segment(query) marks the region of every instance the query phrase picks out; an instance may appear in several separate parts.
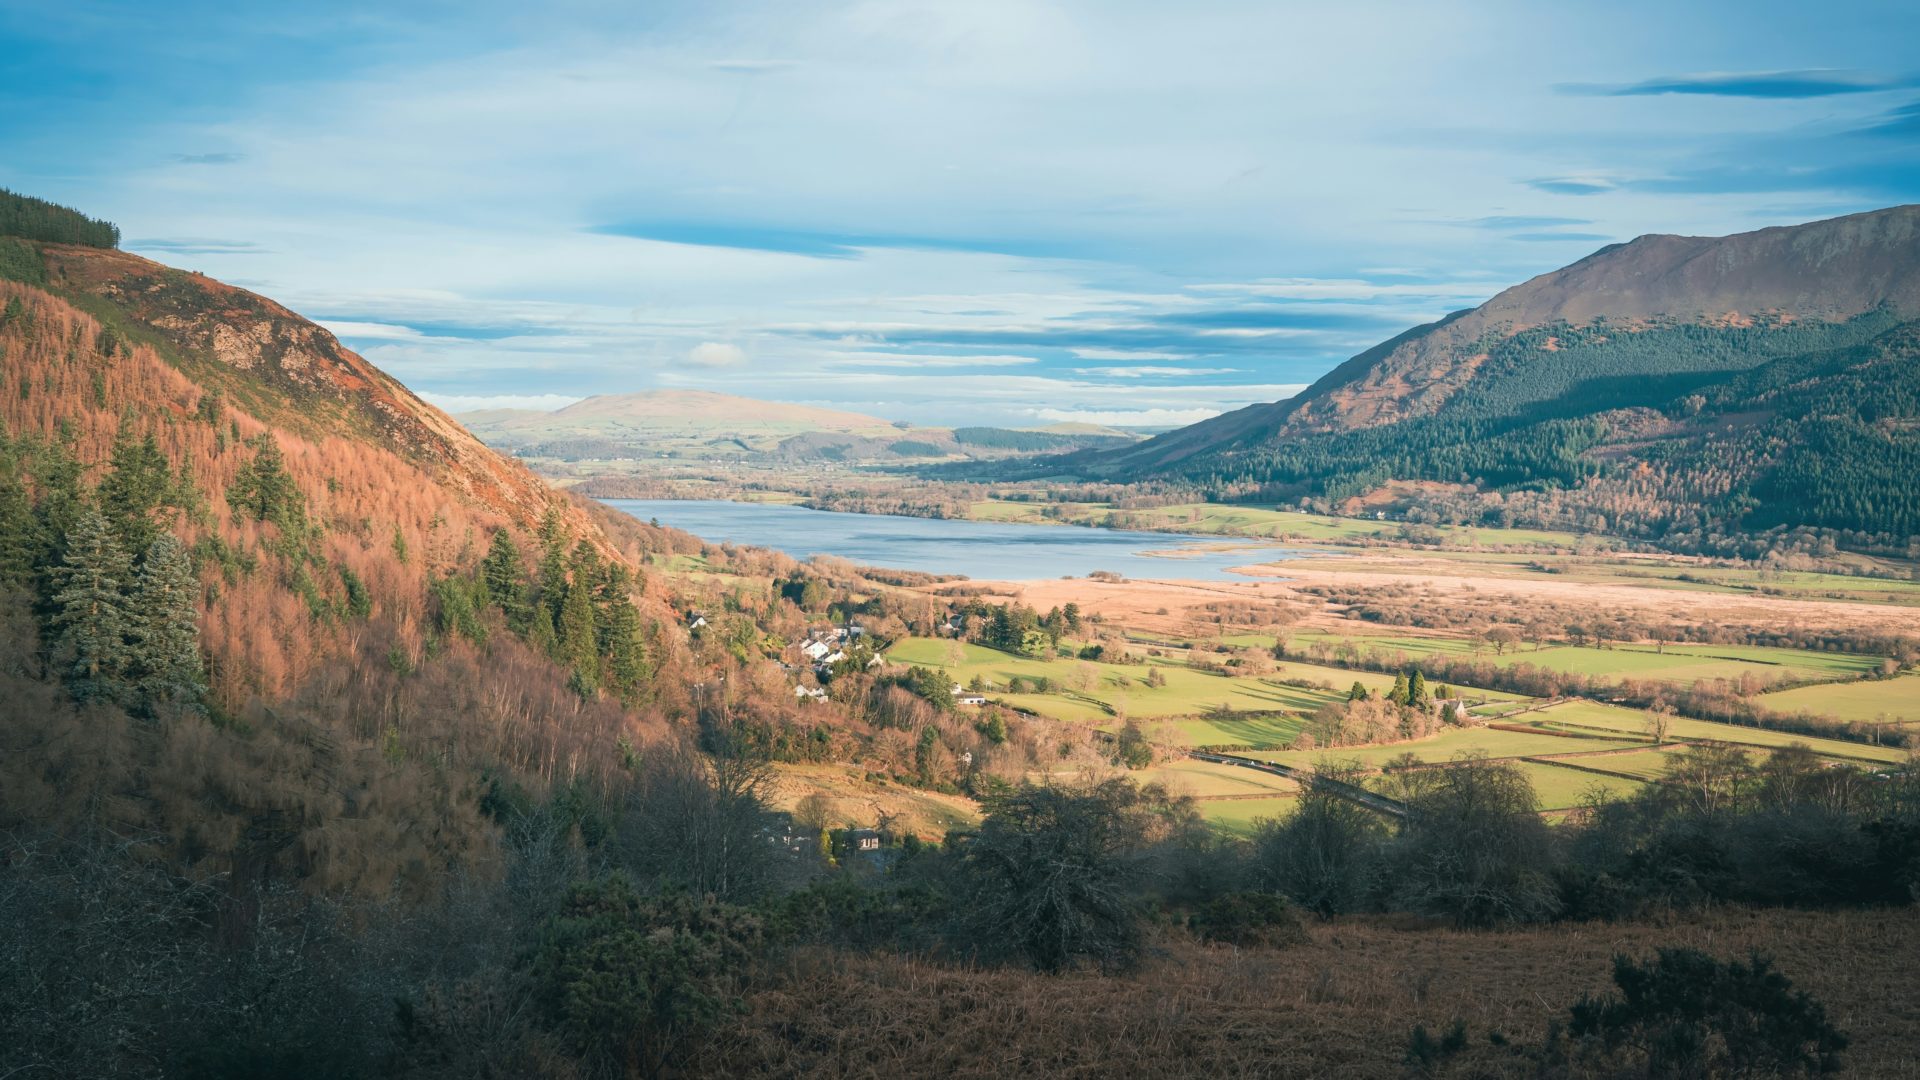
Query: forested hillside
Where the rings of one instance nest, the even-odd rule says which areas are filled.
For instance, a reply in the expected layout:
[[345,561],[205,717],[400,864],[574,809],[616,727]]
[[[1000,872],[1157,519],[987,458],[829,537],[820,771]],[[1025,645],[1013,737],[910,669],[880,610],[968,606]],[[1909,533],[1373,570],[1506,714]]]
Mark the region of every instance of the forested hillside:
[[1098,476],[1183,480],[1224,499],[1286,501],[1333,509],[1406,480],[1448,485],[1466,519],[1607,531],[1698,548],[1725,534],[1789,527],[1829,529],[1855,545],[1900,552],[1920,530],[1911,494],[1900,482],[1920,448],[1913,389],[1920,363],[1914,349],[1920,209],[1907,208],[1718,240],[1656,236],[1610,249],[1503,294],[1479,310],[1412,331],[1350,361],[1295,399],[1234,413],[1115,454],[1080,457],[1080,467]]

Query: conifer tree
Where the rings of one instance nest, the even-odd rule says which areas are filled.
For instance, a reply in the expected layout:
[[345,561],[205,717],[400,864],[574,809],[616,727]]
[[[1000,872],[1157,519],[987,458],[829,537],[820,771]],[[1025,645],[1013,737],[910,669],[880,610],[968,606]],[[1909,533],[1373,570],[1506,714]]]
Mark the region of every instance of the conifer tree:
[[568,590],[566,548],[567,536],[555,511],[550,509],[541,526],[543,550],[540,568],[540,601],[547,609],[550,621],[557,627],[560,621],[562,607]]
[[510,628],[521,633],[526,632],[529,616],[522,556],[509,531],[503,528],[494,533],[487,554],[482,561],[482,576],[489,601],[503,610]]
[[622,563],[609,560],[602,564],[595,589],[596,622],[602,652],[611,655],[613,639],[617,631],[615,624],[621,607],[629,605],[630,574]]
[[30,591],[35,583],[35,567],[44,547],[39,523],[25,487],[18,479],[16,462],[0,456],[0,592]]
[[130,607],[131,672],[139,702],[150,715],[166,715],[175,711],[202,712],[207,685],[199,645],[198,605],[199,585],[184,546],[170,533],[163,532],[149,544],[134,582]]
[[526,637],[529,645],[542,654],[550,658],[558,659],[560,655],[558,637],[553,618],[545,604],[534,604],[530,610],[529,623]]
[[132,624],[125,591],[130,577],[130,560],[118,543],[104,516],[91,507],[84,509],[65,538],[65,552],[61,566],[55,572],[55,591],[52,598],[57,654],[65,660],[70,691],[77,700],[124,704],[130,698],[128,678],[131,657],[127,637]]
[[1350,689],[1346,699],[1350,702],[1355,701],[1365,700],[1370,697],[1370,693],[1364,684],[1360,681],[1356,680]]
[[63,446],[55,443],[42,446],[36,456],[34,486],[38,496],[35,506],[39,547],[34,560],[41,573],[42,597],[49,599],[57,587],[58,574],[69,535],[75,528],[85,506],[80,487],[81,465]]
[[1404,672],[1397,675],[1394,683],[1386,698],[1394,704],[1404,706],[1410,702],[1410,690],[1408,678]]
[[1408,681],[1407,688],[1407,704],[1416,709],[1431,709],[1432,699],[1422,672],[1416,668]]
[[561,658],[573,671],[578,684],[589,692],[598,686],[599,650],[593,609],[588,589],[583,582],[577,582],[567,588],[562,604],[558,630]]
[[641,618],[639,610],[631,601],[623,599],[615,605],[608,642],[609,672],[612,687],[625,701],[633,702],[652,674],[651,659],[641,635]]
[[129,425],[122,425],[111,451],[112,472],[100,482],[98,494],[101,510],[118,535],[124,549],[130,552],[143,552],[161,530],[154,518],[155,511],[168,502],[173,488],[173,472],[151,433],[143,439],[135,439]]
[[305,525],[305,506],[298,486],[285,468],[284,458],[272,432],[264,432],[250,443],[256,454],[228,490],[228,502],[238,511],[258,521],[270,521],[291,533]]

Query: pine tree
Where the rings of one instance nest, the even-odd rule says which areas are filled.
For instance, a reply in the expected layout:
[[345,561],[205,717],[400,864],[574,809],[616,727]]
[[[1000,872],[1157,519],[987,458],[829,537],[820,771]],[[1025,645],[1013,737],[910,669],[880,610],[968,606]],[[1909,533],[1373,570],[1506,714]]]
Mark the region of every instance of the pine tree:
[[560,657],[559,642],[553,619],[545,604],[535,604],[530,610],[529,624],[526,636],[528,644],[543,655],[556,660]]
[[1360,681],[1356,680],[1350,689],[1346,699],[1350,702],[1355,701],[1365,700],[1370,697],[1370,693],[1364,684]]
[[256,455],[240,472],[227,494],[228,502],[236,510],[258,521],[271,521],[287,532],[297,531],[305,525],[304,501],[297,485],[285,468],[283,455],[272,432],[264,432],[249,443]]
[[595,590],[596,624],[602,652],[611,655],[613,638],[617,632],[615,624],[621,608],[630,604],[629,595],[631,576],[624,565],[616,561],[607,561],[601,566]]
[[482,576],[489,600],[505,613],[509,627],[518,632],[526,632],[528,618],[524,566],[520,552],[508,529],[498,529],[493,535],[488,552],[482,563]]
[[567,591],[566,535],[559,524],[557,516],[551,509],[541,527],[543,550],[540,568],[540,601],[547,608],[550,619],[557,628],[561,617],[561,610]]
[[1416,709],[1430,709],[1432,705],[1432,699],[1422,672],[1416,668],[1409,679],[1407,689],[1408,697],[1407,704]]
[[1394,684],[1388,694],[1387,700],[1397,705],[1406,706],[1410,699],[1410,690],[1408,678],[1405,673],[1401,673],[1396,676]]
[[127,636],[132,624],[125,591],[130,577],[130,560],[115,538],[104,516],[91,507],[84,509],[65,538],[65,552],[61,567],[55,571],[56,588],[52,598],[57,654],[67,659],[69,689],[77,700],[124,704],[131,696],[127,678],[131,659]]
[[35,565],[45,546],[41,531],[25,486],[19,481],[16,461],[0,456],[0,593],[31,590],[35,583]]
[[101,509],[127,551],[145,551],[161,528],[154,518],[155,511],[168,502],[174,485],[173,472],[152,434],[136,441],[130,426],[122,424],[111,452],[112,471],[99,485],[98,496]]
[[567,588],[562,604],[558,630],[561,658],[573,671],[578,684],[590,691],[598,685],[599,654],[594,612],[588,589],[583,582],[578,582]]
[[42,446],[37,456],[34,479],[37,496],[35,515],[38,522],[37,538],[40,546],[33,559],[41,574],[41,596],[49,601],[57,586],[58,576],[69,534],[74,530],[85,507],[80,488],[81,465],[58,443]]
[[131,670],[139,702],[150,715],[164,715],[176,711],[202,713],[207,686],[199,647],[198,605],[199,585],[184,546],[172,534],[163,532],[149,544],[134,583],[130,607]]
[[616,604],[608,641],[609,673],[612,687],[625,701],[633,702],[652,675],[652,663],[641,635],[641,617],[638,609],[631,601],[623,600]]

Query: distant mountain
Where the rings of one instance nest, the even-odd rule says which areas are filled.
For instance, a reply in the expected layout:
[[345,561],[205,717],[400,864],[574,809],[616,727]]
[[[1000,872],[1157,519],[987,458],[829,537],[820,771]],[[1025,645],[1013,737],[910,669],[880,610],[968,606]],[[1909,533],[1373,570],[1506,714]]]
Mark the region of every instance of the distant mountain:
[[568,461],[665,457],[692,460],[738,460],[769,464],[828,461],[885,463],[1062,451],[1128,444],[1135,438],[1109,429],[1077,430],[916,427],[857,413],[694,390],[652,390],[592,397],[552,412],[497,410],[461,414],[459,418],[490,445],[532,459],[547,458]]
[[[1920,318],[1920,205],[1717,238],[1652,235],[1603,249],[1577,263],[1506,290],[1482,306],[1408,331],[1348,360],[1293,399],[1238,410],[1112,453],[1080,455],[1076,467],[1098,477],[1186,479],[1224,496],[1328,502],[1389,497],[1397,482],[1440,483],[1460,492],[1501,492],[1499,517],[1598,525],[1656,535],[1787,525],[1817,525],[1898,539],[1920,532],[1920,505],[1888,469],[1913,459],[1916,434],[1912,384],[1920,375],[1911,320]],[[1818,496],[1792,484],[1817,481],[1840,491]]]

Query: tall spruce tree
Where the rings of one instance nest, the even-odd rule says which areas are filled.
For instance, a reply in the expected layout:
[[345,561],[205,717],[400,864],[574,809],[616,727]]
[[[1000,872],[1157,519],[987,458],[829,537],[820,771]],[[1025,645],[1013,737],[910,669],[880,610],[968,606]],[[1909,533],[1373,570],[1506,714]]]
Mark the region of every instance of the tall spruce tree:
[[588,585],[580,580],[567,587],[562,603],[558,631],[562,659],[573,671],[576,688],[584,688],[583,693],[590,692],[599,685],[599,652],[594,610]]
[[58,577],[69,534],[74,530],[85,507],[80,485],[82,466],[59,442],[39,445],[35,455],[34,486],[37,493],[35,515],[38,522],[37,539],[39,548],[33,560],[39,571],[43,613],[51,614],[51,597],[58,587]]
[[264,432],[248,444],[256,451],[253,459],[242,469],[227,493],[228,502],[237,511],[258,521],[271,521],[287,532],[296,532],[305,526],[306,508],[298,486],[285,467],[284,457],[272,432]]
[[502,610],[511,629],[524,634],[528,629],[529,616],[522,556],[509,531],[503,528],[494,533],[487,553],[482,562],[482,577],[489,601]]
[[45,546],[29,495],[19,478],[20,461],[8,455],[0,456],[0,593],[31,592],[35,584],[35,568]]
[[112,472],[99,484],[98,497],[101,510],[117,533],[124,548],[130,552],[143,552],[161,530],[154,513],[171,500],[175,478],[152,433],[136,440],[129,425],[123,423],[111,451]]
[[641,691],[652,675],[651,659],[641,633],[641,617],[638,608],[629,600],[623,598],[614,605],[607,646],[610,682],[622,699],[630,703],[638,699]]
[[1397,705],[1406,706],[1410,700],[1410,690],[1408,678],[1404,672],[1397,675],[1394,683],[1388,694],[1387,699]]
[[1416,668],[1408,681],[1407,690],[1408,697],[1407,704],[1414,708],[1421,709],[1430,709],[1432,705],[1432,698],[1422,672]]
[[139,705],[150,715],[163,716],[178,712],[203,713],[207,686],[199,645],[198,600],[200,588],[185,548],[171,533],[162,533],[150,542],[134,581],[130,607],[131,672]]
[[65,664],[69,689],[77,700],[123,704],[133,697],[128,675],[132,658],[128,640],[132,619],[125,591],[131,575],[130,561],[103,515],[91,506],[83,509],[66,537],[62,564],[55,572],[52,625],[56,631],[56,653]]

